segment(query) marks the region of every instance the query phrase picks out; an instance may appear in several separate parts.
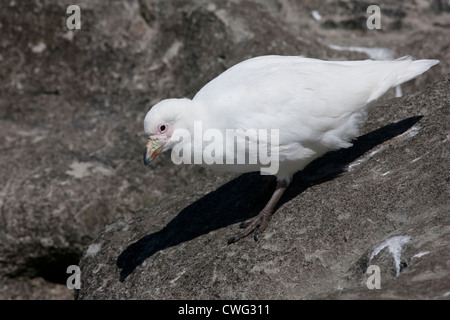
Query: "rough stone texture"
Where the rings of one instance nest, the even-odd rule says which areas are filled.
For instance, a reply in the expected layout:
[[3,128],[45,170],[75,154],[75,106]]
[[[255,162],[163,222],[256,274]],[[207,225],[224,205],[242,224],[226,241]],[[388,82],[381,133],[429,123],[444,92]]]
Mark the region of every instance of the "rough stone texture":
[[[262,178],[257,174],[247,174],[237,177],[225,176],[199,178],[195,184],[138,213],[131,218],[119,220],[107,226],[88,248],[81,261],[82,287],[78,294],[79,299],[286,299],[313,298],[445,298],[449,296],[450,231],[448,175],[450,76],[420,93],[375,106],[362,136],[348,149],[330,153],[296,175],[262,239],[256,244],[250,236],[233,245],[226,245],[226,239],[235,233],[239,222],[258,212],[261,204],[253,206],[244,195],[256,196]],[[399,276],[392,256],[386,248],[369,261],[370,255],[378,245],[395,236],[410,237],[410,241],[402,246]],[[381,290],[368,290],[366,271],[371,263],[381,268]]]
[[[382,47],[392,48],[396,57],[409,54],[416,58],[436,58],[442,62],[417,79],[403,86],[404,92],[414,94],[450,72],[450,54],[448,36],[448,6],[442,1],[407,3],[382,3],[382,30],[366,30],[364,13],[369,3],[358,1],[202,1],[131,0],[127,1],[80,1],[82,30],[69,31],[66,26],[66,3],[52,0],[31,1],[6,1],[0,4],[0,173],[3,182],[0,188],[0,299],[71,298],[73,293],[57,283],[65,283],[67,265],[76,264],[92,242],[99,243],[105,256],[99,271],[111,270],[109,281],[117,281],[116,259],[121,255],[122,276],[128,275],[117,293],[137,297],[156,297],[168,292],[164,286],[174,286],[173,297],[180,297],[186,292],[202,291],[205,297],[244,297],[264,286],[256,277],[246,287],[238,285],[250,274],[280,280],[291,270],[302,270],[296,283],[313,279],[319,283],[328,270],[313,263],[325,259],[336,239],[325,226],[333,222],[332,231],[349,237],[355,232],[364,238],[356,240],[360,246],[347,257],[337,250],[343,260],[333,267],[340,280],[347,271],[339,268],[349,266],[362,256],[358,250],[367,250],[385,238],[370,239],[358,233],[372,224],[350,218],[342,204],[358,198],[340,190],[352,186],[326,173],[332,162],[326,162],[325,168],[302,174],[312,182],[296,182],[287,195],[270,228],[259,244],[247,239],[230,248],[225,245],[227,237],[234,233],[235,223],[256,212],[254,207],[244,201],[244,191],[255,192],[260,180],[258,175],[231,176],[219,175],[212,180],[210,172],[194,166],[174,166],[167,155],[161,155],[148,170],[141,165],[143,143],[142,122],[148,107],[163,98],[181,96],[192,97],[198,89],[225,69],[246,58],[266,54],[297,54],[326,59],[366,59],[364,53],[331,50],[327,45]],[[415,97],[385,102],[394,95],[390,92],[378,102],[367,132],[393,121],[424,115],[416,124],[406,120],[406,125],[420,126],[419,134],[411,139],[412,143],[422,133],[428,112],[445,105],[445,81],[431,88],[432,95],[405,109],[404,103]],[[390,192],[373,183],[360,190],[361,194],[375,192],[383,200],[400,188],[389,174],[382,176]],[[308,290],[280,287],[277,298],[324,295],[316,283],[309,283]],[[89,275],[89,258],[84,257],[83,290],[78,297],[93,297],[101,287]],[[140,271],[156,277],[161,285],[159,291],[130,286]],[[207,260],[168,270],[167,263],[179,256],[197,254]],[[345,167],[349,161],[364,160],[370,150],[363,148],[352,155],[336,153]],[[412,236],[410,244],[422,249],[435,234],[430,230],[422,240]],[[413,185],[408,204],[413,208],[423,187]],[[160,231],[159,236],[146,238],[131,248],[143,247],[144,251],[136,257],[136,250],[126,248],[146,235]],[[193,269],[212,273],[211,278],[193,279]],[[118,232],[118,239],[105,240],[109,230],[120,230],[128,228],[127,233]],[[333,184],[336,197],[315,190]],[[227,282],[235,288],[218,286],[212,294],[208,285]],[[432,175],[422,184],[438,191]],[[319,10],[324,19],[315,21],[310,10]],[[444,143],[428,154],[425,158],[444,151]],[[365,180],[375,179],[372,171],[363,170]],[[430,250],[429,254],[411,261],[421,261],[439,252]],[[421,153],[415,144],[409,146],[410,153]],[[361,207],[361,214],[369,209],[357,201],[352,205]],[[304,200],[309,191],[314,193],[315,200]],[[389,154],[388,147],[371,158]],[[327,219],[326,214],[338,212],[336,219]],[[430,162],[437,171],[438,155]],[[358,291],[347,292],[348,297],[359,296]],[[441,208],[445,210],[446,198],[442,194]],[[209,222],[199,227],[191,220]],[[412,171],[402,175],[403,179],[414,176]],[[418,222],[410,222],[411,228],[421,226]],[[292,225],[288,233],[281,224]],[[436,229],[436,239],[441,239],[441,231]],[[180,285],[199,282],[197,287]],[[436,142],[443,131],[436,130]],[[286,250],[303,259],[296,260]],[[382,211],[383,217],[394,213]],[[308,243],[298,243],[300,236]],[[108,246],[99,240],[111,241]],[[155,276],[161,269],[164,276]]]

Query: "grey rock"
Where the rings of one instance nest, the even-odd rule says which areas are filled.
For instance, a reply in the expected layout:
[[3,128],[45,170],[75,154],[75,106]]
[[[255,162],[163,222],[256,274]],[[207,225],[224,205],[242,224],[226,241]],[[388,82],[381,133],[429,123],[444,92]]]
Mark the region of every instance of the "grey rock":
[[[311,15],[311,10],[318,9],[323,16],[337,23],[361,18],[359,1],[341,1],[338,5],[317,0],[304,3],[296,1],[167,1],[163,0],[91,1],[80,3],[82,29],[69,31],[66,26],[66,3],[49,0],[35,1],[9,1],[0,10],[0,153],[2,185],[0,189],[0,298],[28,299],[37,298],[68,297],[65,285],[67,265],[76,264],[101,231],[117,227],[114,221],[128,229],[153,211],[151,228],[145,224],[138,234],[130,233],[110,259],[113,266],[120,254],[124,264],[121,272],[126,284],[144,264],[152,262],[160,253],[203,248],[196,240],[209,241],[205,236],[217,233],[216,248],[228,250],[223,241],[233,233],[230,225],[252,214],[255,209],[244,201],[243,191],[259,185],[261,179],[256,175],[236,176],[220,175],[212,180],[210,172],[194,166],[174,166],[166,153],[157,159],[149,171],[141,165],[142,146],[146,142],[142,132],[142,121],[149,106],[166,97],[193,96],[198,89],[225,69],[246,58],[266,54],[298,54],[325,59],[366,59],[367,55],[357,52],[331,50],[327,44],[390,47],[398,57],[409,53],[415,58],[434,58],[442,60],[440,64],[404,87],[404,92],[417,92],[449,72],[449,56],[445,10],[437,14],[428,7],[421,11],[412,5],[386,4],[386,32],[351,29],[326,30]],[[148,249],[145,240],[125,251],[135,241],[154,232],[179,232],[179,224],[188,226],[188,232],[178,234]],[[277,215],[283,216],[283,207],[289,207],[287,217],[301,216],[303,206],[291,207],[292,200],[286,202]],[[222,281],[225,258],[210,262],[217,273],[215,281]],[[204,214],[195,219],[209,222],[204,226],[190,226],[191,215],[196,215],[199,200]],[[255,256],[265,255],[262,242],[248,246]],[[141,256],[129,253],[143,244],[146,249]],[[421,110],[396,118],[400,120],[423,114]],[[391,29],[387,26],[401,20],[401,29]],[[260,265],[250,272],[265,274]],[[280,265],[287,257],[280,257],[272,262]],[[228,280],[233,281],[244,275],[239,272]],[[216,205],[218,201],[231,202],[230,206]],[[298,199],[292,190],[286,199]],[[442,104],[441,97],[435,96],[433,103]],[[130,264],[126,258],[128,253],[135,262]],[[111,281],[116,281],[117,273],[111,273]],[[392,91],[380,103],[392,97]],[[185,208],[179,219],[173,218]],[[376,121],[388,116],[382,113]],[[149,243],[160,238],[149,237]],[[307,232],[302,226],[297,233]],[[79,297],[88,297],[86,290]],[[231,296],[219,292],[216,296]],[[84,281],[83,290],[90,285]],[[301,263],[308,265],[312,258]],[[57,290],[54,283],[62,284]],[[374,130],[380,122],[374,122]]]
[[[449,296],[450,275],[448,271],[450,236],[448,173],[448,115],[450,104],[449,76],[419,93],[372,106],[370,119],[353,147],[327,154],[297,174],[266,231],[257,243],[250,237],[228,246],[225,240],[236,232],[239,222],[258,212],[262,204],[251,201],[262,184],[259,174],[245,174],[240,176],[218,175],[200,178],[190,186],[127,219],[121,219],[107,226],[87,249],[80,263],[83,284],[77,295],[78,299],[249,299],[359,298],[444,299]],[[402,248],[397,264],[388,246],[369,260],[375,249],[389,239],[395,243],[395,237],[404,237],[409,240],[399,244]],[[368,289],[368,265],[379,266],[382,289]]]
[[24,278],[40,277],[56,283],[65,283],[67,265],[77,264],[83,250],[105,225],[118,217],[130,215],[170,193],[174,185],[188,184],[191,177],[202,174],[200,170],[180,172],[180,167],[167,167],[163,161],[158,166],[164,174],[157,175],[142,170],[141,157],[145,137],[141,136],[143,115],[149,109],[149,101],[164,94],[163,82],[155,88],[159,71],[148,71],[155,59],[151,49],[155,35],[140,14],[137,2],[108,2],[100,1],[85,3],[81,8],[82,29],[70,31],[65,27],[66,9],[63,3],[53,1],[11,2],[1,13],[2,75],[0,79],[2,89],[0,115],[1,144],[2,148],[0,173],[3,182],[0,194],[0,275],[22,282]]

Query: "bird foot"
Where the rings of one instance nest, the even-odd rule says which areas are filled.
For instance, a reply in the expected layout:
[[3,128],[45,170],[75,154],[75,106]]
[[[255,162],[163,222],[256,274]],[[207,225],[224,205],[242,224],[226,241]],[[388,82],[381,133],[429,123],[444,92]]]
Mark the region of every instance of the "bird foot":
[[242,231],[228,240],[228,244],[236,242],[250,234],[252,232],[254,232],[254,240],[258,241],[260,235],[266,228],[268,224],[272,217],[272,215],[278,202],[288,186],[288,182],[282,181],[277,181],[277,186],[270,199],[266,206],[262,209],[258,215],[245,221],[241,225]]
[[254,241],[258,241],[261,234],[266,228],[272,216],[272,212],[263,209],[257,216],[251,218],[246,220],[239,225],[243,230],[228,240],[228,244],[234,243],[245,237],[254,231]]

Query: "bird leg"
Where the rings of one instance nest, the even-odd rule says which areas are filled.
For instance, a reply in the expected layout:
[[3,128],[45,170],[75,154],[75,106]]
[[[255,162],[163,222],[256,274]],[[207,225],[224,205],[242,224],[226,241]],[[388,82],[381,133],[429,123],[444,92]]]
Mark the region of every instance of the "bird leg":
[[241,223],[241,228],[244,228],[236,235],[232,237],[228,240],[228,244],[234,243],[250,234],[250,233],[254,231],[254,240],[258,241],[260,235],[266,228],[268,224],[272,217],[275,208],[277,204],[287,188],[289,184],[283,181],[277,181],[277,186],[270,199],[266,205],[259,213],[259,214]]

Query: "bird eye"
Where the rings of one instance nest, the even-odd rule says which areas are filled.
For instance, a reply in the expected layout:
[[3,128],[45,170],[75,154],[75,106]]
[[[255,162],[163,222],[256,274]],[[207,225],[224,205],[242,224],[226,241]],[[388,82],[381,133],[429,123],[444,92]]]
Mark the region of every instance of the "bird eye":
[[159,127],[159,129],[160,133],[164,133],[166,131],[167,127],[165,124],[161,124]]

